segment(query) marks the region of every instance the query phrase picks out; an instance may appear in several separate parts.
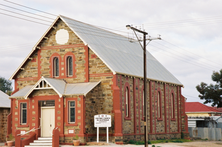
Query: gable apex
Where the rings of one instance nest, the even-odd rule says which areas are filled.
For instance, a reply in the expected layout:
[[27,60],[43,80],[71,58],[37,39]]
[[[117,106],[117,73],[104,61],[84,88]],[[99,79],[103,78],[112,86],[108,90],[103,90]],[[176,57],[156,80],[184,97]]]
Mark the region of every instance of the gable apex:
[[39,45],[44,38],[54,26],[59,19],[60,18],[58,15],[57,17],[51,25],[39,40],[34,46],[31,51],[19,66],[9,79],[10,80],[14,79],[17,73],[21,70],[23,70],[23,68],[22,68],[26,62],[30,59],[32,58],[30,58],[35,51],[39,49],[40,49]]

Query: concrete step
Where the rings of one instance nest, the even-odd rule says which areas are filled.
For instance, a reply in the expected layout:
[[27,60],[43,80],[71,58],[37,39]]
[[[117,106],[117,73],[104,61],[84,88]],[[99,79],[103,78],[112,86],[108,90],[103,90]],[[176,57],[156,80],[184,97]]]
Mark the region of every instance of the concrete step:
[[38,140],[52,140],[52,137],[38,137]]
[[34,143],[42,143],[40,142],[45,143],[49,143],[53,141],[51,140],[34,140]]
[[27,145],[24,147],[52,147],[52,138],[50,137],[39,137],[38,140],[34,140],[34,142],[32,143],[29,144],[31,145]]
[[48,143],[42,142],[33,142],[35,143],[30,143],[30,145],[51,145],[52,147],[52,142],[46,142]]

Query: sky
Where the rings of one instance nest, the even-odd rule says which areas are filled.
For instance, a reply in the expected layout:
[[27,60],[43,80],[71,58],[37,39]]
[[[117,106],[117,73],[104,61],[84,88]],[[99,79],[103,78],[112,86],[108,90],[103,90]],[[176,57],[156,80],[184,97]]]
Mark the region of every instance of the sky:
[[184,86],[181,93],[186,97],[188,102],[204,102],[198,98],[199,94],[195,87],[202,82],[208,83],[212,83],[211,76],[213,72],[222,69],[221,65],[222,61],[222,8],[222,0],[185,0],[181,1],[175,0],[101,0],[53,0],[53,2],[48,0],[8,0],[0,0],[0,76],[9,79],[22,62],[58,15],[62,15],[112,31],[121,34],[130,38],[136,38],[131,29],[127,31],[126,25],[132,25],[147,32],[153,38],[157,37],[161,35],[162,40],[153,40],[147,46],[147,50],[169,70]]

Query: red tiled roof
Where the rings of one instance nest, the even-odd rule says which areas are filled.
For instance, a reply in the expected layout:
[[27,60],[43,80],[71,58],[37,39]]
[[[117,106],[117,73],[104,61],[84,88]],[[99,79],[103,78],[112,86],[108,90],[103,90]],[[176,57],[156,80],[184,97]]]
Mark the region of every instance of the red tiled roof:
[[199,102],[186,102],[185,105],[185,112],[217,112],[221,113],[221,112],[211,107],[205,105]]
[[214,108],[214,109],[219,111],[222,112],[222,107],[216,108],[218,107],[211,107]]

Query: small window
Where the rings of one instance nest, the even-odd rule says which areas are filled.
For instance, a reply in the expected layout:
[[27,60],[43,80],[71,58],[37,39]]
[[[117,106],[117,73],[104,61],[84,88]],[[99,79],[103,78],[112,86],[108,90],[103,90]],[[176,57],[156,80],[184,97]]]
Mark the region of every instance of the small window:
[[158,118],[161,118],[161,99],[160,92],[158,92],[158,102],[157,100],[158,106]]
[[54,77],[58,77],[59,75],[59,61],[58,57],[54,57],[56,58],[53,58],[53,75]]
[[175,107],[174,96],[172,92],[171,97],[171,116],[173,120],[175,117],[175,113],[174,110],[175,112]]
[[68,105],[69,111],[69,115],[68,116],[69,118],[68,119],[69,123],[75,123],[75,101],[69,101],[68,103],[69,107]]
[[71,56],[68,56],[67,59],[66,63],[67,63],[66,67],[67,65],[67,76],[73,76],[73,60]]
[[129,117],[129,92],[128,88],[126,88],[125,95],[125,101],[126,99],[125,104],[125,110],[126,108],[125,113],[126,117]]
[[20,112],[21,116],[19,117],[21,117],[20,122],[22,124],[26,124],[27,122],[27,103],[21,103],[20,106]]

